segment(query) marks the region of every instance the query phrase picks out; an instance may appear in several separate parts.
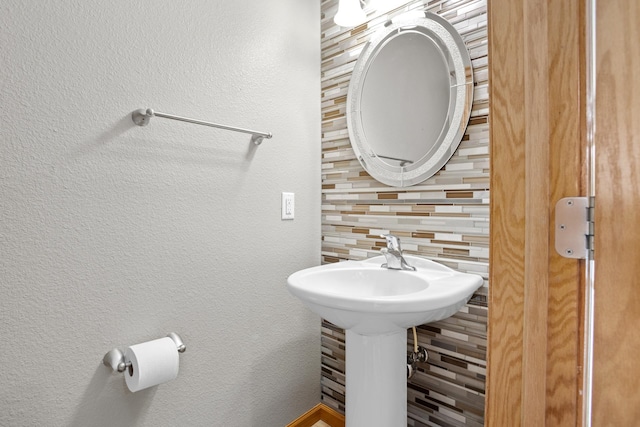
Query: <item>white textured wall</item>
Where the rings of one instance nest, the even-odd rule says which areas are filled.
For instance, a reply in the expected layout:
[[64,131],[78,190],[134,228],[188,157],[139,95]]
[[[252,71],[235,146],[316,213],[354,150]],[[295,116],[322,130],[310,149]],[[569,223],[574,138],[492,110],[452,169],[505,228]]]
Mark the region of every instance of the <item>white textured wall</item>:
[[[320,209],[319,2],[295,0],[251,1],[188,1],[68,0],[64,1],[4,0],[0,5],[0,337],[0,426],[282,426],[319,401],[319,320],[286,292],[285,281],[291,272],[320,262]],[[189,348],[181,358],[180,375],[173,382],[133,394],[126,389],[122,375],[113,374],[100,362],[107,350],[161,337],[173,330],[181,335]],[[255,148],[246,135],[154,118],[146,129],[132,125],[130,111],[149,106],[159,111],[273,132],[274,138]],[[280,191],[296,192],[296,220],[280,221]]]

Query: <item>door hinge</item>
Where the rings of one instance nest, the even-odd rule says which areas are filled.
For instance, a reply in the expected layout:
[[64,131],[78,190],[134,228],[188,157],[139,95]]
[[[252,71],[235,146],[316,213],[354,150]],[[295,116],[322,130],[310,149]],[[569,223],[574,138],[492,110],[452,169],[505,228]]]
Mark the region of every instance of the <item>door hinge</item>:
[[576,259],[592,259],[594,248],[594,219],[595,197],[569,197],[561,199],[556,203],[555,226],[555,247],[557,252],[564,257]]

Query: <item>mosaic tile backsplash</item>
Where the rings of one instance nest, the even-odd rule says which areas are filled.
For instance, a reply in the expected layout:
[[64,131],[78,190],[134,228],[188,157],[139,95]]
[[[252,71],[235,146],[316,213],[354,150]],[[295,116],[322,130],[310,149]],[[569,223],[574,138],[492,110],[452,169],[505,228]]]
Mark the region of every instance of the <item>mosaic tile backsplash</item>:
[[[389,232],[400,237],[404,252],[425,257],[460,271],[480,274],[485,280],[484,285],[457,314],[447,319],[418,327],[418,343],[427,349],[429,358],[408,382],[408,426],[480,426],[484,424],[485,379],[486,371],[489,222],[489,154],[487,28],[487,0],[376,1],[376,10],[368,10],[368,22],[356,28],[341,28],[332,22],[339,0],[328,0],[321,3],[322,17],[322,249],[323,263],[362,259],[378,255],[385,243],[378,235]],[[359,164],[350,145],[346,121],[346,100],[351,73],[360,52],[371,35],[388,19],[410,10],[426,10],[448,19],[463,37],[471,57],[474,71],[474,100],[470,122],[458,150],[438,174],[416,186],[404,188],[389,187],[372,179]],[[323,320],[322,329],[322,402],[344,413],[345,391],[345,347],[343,330]],[[413,334],[408,330],[408,351],[413,347]]]

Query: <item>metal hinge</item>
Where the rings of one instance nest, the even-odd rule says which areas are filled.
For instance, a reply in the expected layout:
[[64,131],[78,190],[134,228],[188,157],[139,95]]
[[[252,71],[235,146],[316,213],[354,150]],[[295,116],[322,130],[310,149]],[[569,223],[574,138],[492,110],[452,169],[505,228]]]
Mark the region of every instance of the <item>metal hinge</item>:
[[592,259],[594,248],[594,219],[595,197],[569,197],[561,199],[556,203],[555,228],[555,247],[557,252],[562,256],[575,259]]

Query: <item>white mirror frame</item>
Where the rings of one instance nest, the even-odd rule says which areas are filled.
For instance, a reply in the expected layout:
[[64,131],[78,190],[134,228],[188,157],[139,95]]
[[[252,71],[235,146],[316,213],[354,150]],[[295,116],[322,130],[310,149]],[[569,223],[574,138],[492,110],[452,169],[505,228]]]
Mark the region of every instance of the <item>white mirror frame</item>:
[[[422,12],[401,15],[387,22],[384,28],[373,34],[363,49],[355,65],[349,87],[347,101],[347,121],[350,140],[356,156],[365,170],[378,181],[391,186],[404,187],[417,184],[436,174],[449,160],[459,145],[469,120],[473,99],[473,75],[470,57],[462,38],[448,21],[432,13]],[[417,161],[403,166],[394,166],[379,158],[370,147],[366,139],[366,134],[360,112],[362,93],[367,72],[379,52],[395,34],[399,34],[404,30],[408,30],[422,32],[441,46],[445,46],[447,51],[441,53],[454,68],[450,69],[452,80],[451,88],[454,95],[450,96],[447,119],[438,139],[423,157]]]

